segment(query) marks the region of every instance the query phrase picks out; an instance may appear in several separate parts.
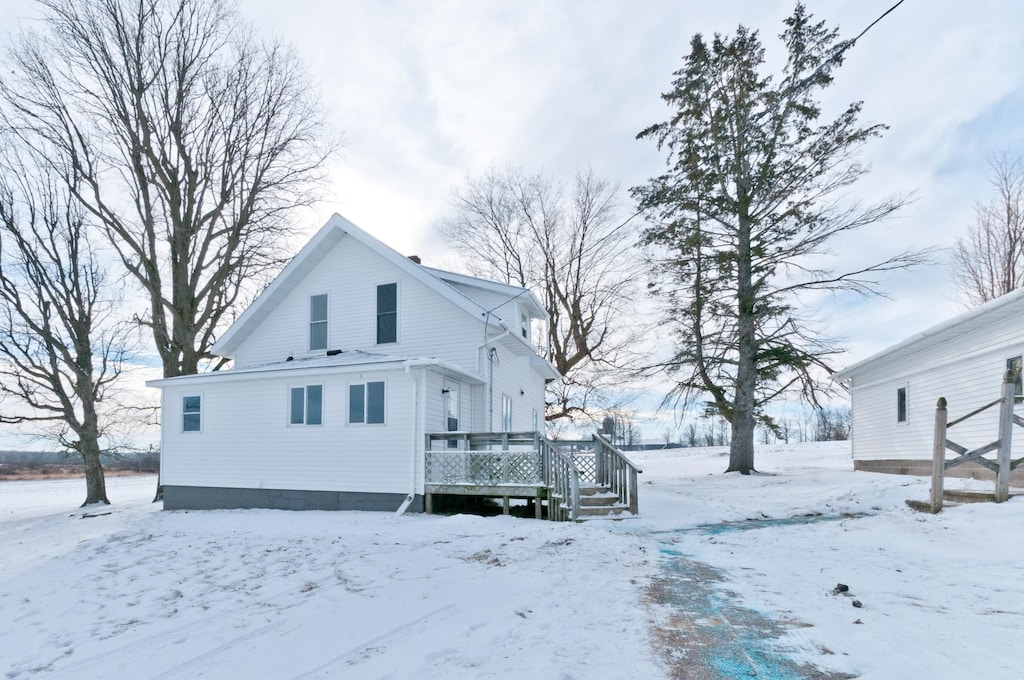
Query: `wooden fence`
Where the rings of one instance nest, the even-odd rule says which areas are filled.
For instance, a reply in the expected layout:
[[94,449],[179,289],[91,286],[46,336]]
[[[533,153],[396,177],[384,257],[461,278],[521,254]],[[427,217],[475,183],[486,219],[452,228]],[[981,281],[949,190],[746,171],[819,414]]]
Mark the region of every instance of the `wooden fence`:
[[[933,447],[933,469],[930,501],[929,505],[932,513],[938,513],[942,508],[944,497],[944,475],[945,471],[972,461],[995,473],[995,502],[1005,502],[1009,496],[1009,474],[1024,461],[1024,457],[1012,461],[1011,456],[1013,425],[1024,426],[1024,419],[1014,413],[1017,373],[1008,370],[1003,382],[1000,398],[950,422],[948,418],[947,400],[940,397],[936,407]],[[947,438],[948,430],[995,406],[999,407],[998,439],[971,450]],[[950,460],[946,458],[947,449],[958,455]],[[994,450],[997,454],[994,460],[983,457]]]

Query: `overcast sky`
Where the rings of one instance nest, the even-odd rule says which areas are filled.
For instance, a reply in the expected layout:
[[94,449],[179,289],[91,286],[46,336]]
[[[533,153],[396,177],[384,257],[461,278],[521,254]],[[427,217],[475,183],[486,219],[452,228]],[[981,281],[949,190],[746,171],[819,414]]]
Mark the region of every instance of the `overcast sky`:
[[[403,253],[421,255],[426,263],[443,266],[449,255],[431,227],[446,211],[451,186],[492,166],[515,165],[569,180],[577,168],[588,166],[622,185],[624,208],[630,207],[627,189],[662,171],[664,158],[649,141],[635,141],[637,131],[668,116],[659,94],[667,89],[694,33],[734,32],[738,23],[759,30],[773,64],[781,58],[777,37],[794,4],[767,0],[613,0],[417,1],[241,0],[241,12],[265,35],[274,35],[295,46],[317,82],[330,122],[346,141],[332,168],[330,196],[295,227],[305,237],[336,211]],[[996,152],[1024,153],[1024,2],[908,0],[865,35],[851,52],[823,103],[834,112],[854,99],[865,101],[863,122],[884,122],[892,128],[862,156],[874,170],[855,190],[867,202],[891,192],[916,192],[916,200],[898,218],[843,243],[835,263],[865,264],[912,245],[948,247],[971,221],[974,202],[988,193],[988,158]],[[821,309],[831,333],[846,338],[849,364],[961,311],[946,263],[885,280],[890,299],[841,298]],[[893,4],[895,0],[809,1],[810,10],[852,38]],[[7,32],[36,13],[29,0],[0,0],[0,31]]]

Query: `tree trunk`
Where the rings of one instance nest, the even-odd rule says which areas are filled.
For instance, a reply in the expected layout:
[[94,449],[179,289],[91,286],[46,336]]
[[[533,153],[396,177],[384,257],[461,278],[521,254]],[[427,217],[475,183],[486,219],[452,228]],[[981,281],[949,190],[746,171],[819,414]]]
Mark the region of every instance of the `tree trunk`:
[[754,450],[757,367],[756,363],[758,350],[756,337],[755,296],[752,283],[750,237],[752,227],[741,198],[737,247],[737,375],[731,422],[730,460],[726,472],[737,471],[745,475],[754,471]]
[[104,472],[101,463],[99,446],[94,442],[84,442],[80,444],[79,452],[84,463],[86,475],[87,497],[81,507],[95,504],[110,504],[106,494]]

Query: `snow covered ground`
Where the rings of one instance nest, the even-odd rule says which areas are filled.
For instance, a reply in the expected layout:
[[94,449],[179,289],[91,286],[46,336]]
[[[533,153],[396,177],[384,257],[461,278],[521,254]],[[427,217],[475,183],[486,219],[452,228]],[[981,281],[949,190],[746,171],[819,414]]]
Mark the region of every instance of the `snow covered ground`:
[[[83,481],[0,482],[0,673],[2,678],[586,678],[736,677],[735,662],[763,677],[1017,678],[1018,655],[1012,646],[1024,628],[1024,547],[1018,536],[1024,521],[1024,500],[958,507],[933,516],[913,512],[903,500],[927,498],[927,479],[851,472],[848,444],[765,447],[758,452],[759,476],[722,475],[726,459],[720,450],[698,449],[636,454],[642,467],[641,519],[575,524],[497,517],[267,511],[164,512],[150,502],[154,478],[108,479],[112,507],[88,510],[106,515],[82,518]],[[793,664],[773,665],[750,641],[751,629]],[[848,593],[832,593],[838,582],[849,586]]]

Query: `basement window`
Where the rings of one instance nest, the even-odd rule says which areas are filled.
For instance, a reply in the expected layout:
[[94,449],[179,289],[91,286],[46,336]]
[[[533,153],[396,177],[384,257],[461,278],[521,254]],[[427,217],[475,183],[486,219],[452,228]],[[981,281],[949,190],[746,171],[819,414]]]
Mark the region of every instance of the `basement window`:
[[897,389],[897,422],[902,423],[907,421],[907,410],[908,406],[907,395],[907,387],[901,387]]

